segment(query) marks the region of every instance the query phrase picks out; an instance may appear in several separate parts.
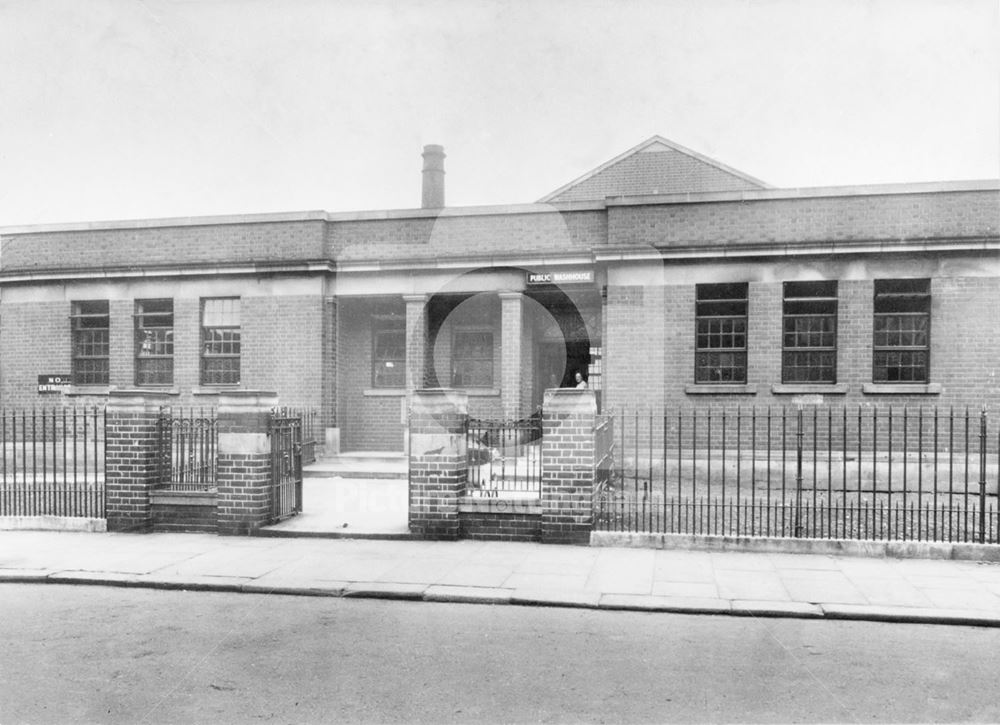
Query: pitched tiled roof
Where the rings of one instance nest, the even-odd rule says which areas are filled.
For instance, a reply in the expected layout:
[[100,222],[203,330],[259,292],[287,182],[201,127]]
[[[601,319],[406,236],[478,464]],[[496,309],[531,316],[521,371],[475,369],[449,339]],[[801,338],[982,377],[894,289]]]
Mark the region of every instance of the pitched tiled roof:
[[539,200],[543,203],[594,200],[602,200],[606,197],[729,191],[769,188],[764,182],[661,137],[654,136],[646,141],[618,156]]

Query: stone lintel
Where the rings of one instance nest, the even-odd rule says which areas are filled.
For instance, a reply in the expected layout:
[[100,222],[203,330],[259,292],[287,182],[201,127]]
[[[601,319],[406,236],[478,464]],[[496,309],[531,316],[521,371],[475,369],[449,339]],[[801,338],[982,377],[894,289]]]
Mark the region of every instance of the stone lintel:
[[109,391],[108,396],[107,409],[109,413],[135,413],[158,412],[160,408],[168,405],[174,397],[167,392],[142,389],[117,389]]
[[218,437],[218,452],[222,454],[245,455],[268,455],[271,451],[270,441],[266,432],[226,432],[220,431]]
[[278,396],[275,392],[251,390],[233,390],[223,392],[219,394],[218,411],[219,415],[252,413],[260,411],[269,411],[278,405]]
[[564,388],[553,388],[545,390],[544,414],[558,414],[563,415],[567,414],[590,415],[596,416],[597,412],[596,396],[593,390],[586,389]]

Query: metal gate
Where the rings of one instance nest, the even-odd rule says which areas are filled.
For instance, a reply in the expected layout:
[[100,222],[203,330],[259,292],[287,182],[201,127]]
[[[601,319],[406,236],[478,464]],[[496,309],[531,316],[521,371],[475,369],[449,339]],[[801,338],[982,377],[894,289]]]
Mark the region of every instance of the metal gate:
[[471,495],[497,497],[502,492],[507,496],[531,498],[540,497],[542,421],[539,413],[528,418],[519,420],[486,420],[469,418],[466,432],[468,458],[468,489]]
[[302,416],[286,410],[272,411],[269,426],[269,434],[271,441],[271,518],[276,522],[293,516],[302,511],[302,469],[303,423]]

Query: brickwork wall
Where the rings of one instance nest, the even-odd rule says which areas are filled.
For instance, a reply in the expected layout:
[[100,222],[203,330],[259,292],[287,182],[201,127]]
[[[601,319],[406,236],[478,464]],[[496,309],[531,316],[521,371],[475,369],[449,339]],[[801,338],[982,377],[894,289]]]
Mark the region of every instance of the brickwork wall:
[[986,403],[996,411],[1000,406],[1000,304],[1000,278],[936,278],[931,281],[932,308],[931,313],[931,380],[941,382],[945,389],[941,397],[946,400],[956,400],[975,409]]
[[200,386],[201,344],[201,303],[198,297],[174,297],[174,387],[185,393],[177,402],[186,405],[204,405],[209,402],[204,398],[194,399],[189,395],[190,391]]
[[592,504],[595,475],[594,434],[596,403],[593,391],[568,389],[557,391],[549,401],[543,413],[542,468],[542,498],[541,540],[545,543],[588,544],[592,523]]
[[859,401],[858,392],[863,384],[870,382],[872,378],[873,310],[874,284],[872,280],[842,280],[838,282],[837,378],[838,382],[847,385],[849,391],[853,391],[847,397],[841,396],[834,404],[849,402],[854,403]]
[[345,299],[339,302],[339,326],[338,359],[339,381],[338,419],[340,423],[342,449],[348,451],[402,451],[404,430],[401,416],[405,390],[381,389],[377,391],[386,395],[366,395],[364,391],[373,391],[372,382],[372,336],[371,315],[374,308],[370,300]]
[[[677,311],[676,300],[667,300],[663,287],[653,287],[609,285],[607,292],[606,315],[607,338],[604,345],[604,406],[635,408],[662,407],[667,356],[667,329],[674,329],[673,318]],[[666,384],[672,386],[676,384],[676,379],[667,379]]]
[[603,211],[593,211],[490,215],[444,216],[433,218],[394,219],[331,222],[329,256],[339,260],[421,258],[481,255],[485,256],[492,253],[537,252],[541,249],[573,251],[606,244],[607,222]]
[[217,461],[217,522],[219,535],[247,535],[267,523],[270,517],[270,494],[268,488],[270,480],[270,454],[241,454],[220,452]]
[[217,418],[218,438],[217,471],[217,522],[219,535],[248,535],[271,521],[271,439],[268,434],[271,409],[278,405],[278,396],[252,390],[220,394]]
[[71,374],[71,349],[70,306],[69,302],[39,302],[34,303],[5,304],[0,315],[0,349],[3,404],[7,407],[20,408],[36,405],[60,405],[64,398],[58,394],[37,394],[37,378],[39,374]]
[[319,297],[256,297],[248,296],[241,299],[241,385],[246,388],[279,391],[282,406],[320,408],[322,403],[323,338],[323,300]]
[[318,425],[334,427],[338,425],[339,419],[337,409],[339,371],[338,358],[338,341],[339,337],[337,303],[336,298],[328,297],[323,300],[322,325],[322,352],[321,359],[322,401]]
[[110,349],[119,353],[111,355],[109,362],[109,375],[110,385],[122,388],[126,388],[135,386],[134,333],[134,302],[130,300],[109,300],[110,327],[109,331]]
[[501,388],[501,405],[503,418],[516,419],[522,417],[522,379],[525,383],[524,387],[530,388],[530,369],[525,371],[523,355],[524,347],[524,309],[523,298],[519,293],[512,295],[506,294],[501,297],[501,314],[499,339],[494,336],[494,348],[499,347],[501,364],[499,370],[494,369],[494,376]]
[[484,513],[460,512],[459,517],[460,538],[479,540],[535,542],[541,540],[541,514],[517,513]]
[[[781,283],[769,283],[753,282],[748,285],[747,383],[759,381],[781,382],[782,342],[783,287]],[[694,357],[693,352],[694,336],[694,324],[690,328],[692,343],[692,353],[690,357],[693,379]]]
[[465,493],[468,465],[465,440],[467,402],[464,394],[422,391],[413,393],[413,409],[410,421],[411,439],[410,462],[410,499],[409,518],[410,532],[429,539],[457,539],[460,533],[458,508],[460,497]]
[[169,502],[167,497],[161,493],[157,495],[151,506],[152,531],[157,532],[186,532],[217,533],[218,526],[216,504],[214,497],[205,497],[205,502],[196,504]]
[[107,527],[109,531],[146,531],[151,524],[150,491],[158,481],[159,468],[158,453],[158,409],[160,401],[151,398],[147,401],[133,399],[123,405],[114,399],[107,412],[105,427],[105,483]]
[[101,229],[9,235],[2,236],[4,271],[159,266],[204,263],[231,263],[321,259],[324,255],[325,221],[314,221],[231,224],[133,229]]
[[[324,392],[323,371],[333,355],[324,356],[324,343],[329,344],[330,337],[324,338],[324,308],[321,298],[308,296],[241,297],[241,385],[245,387],[281,390],[283,404],[321,409]],[[72,373],[71,300],[28,303],[4,303],[0,315],[0,375],[4,406],[21,407],[36,405],[101,404],[108,398],[97,385],[95,395],[86,395],[87,388],[79,388],[71,398],[37,392],[37,375]],[[200,297],[174,297],[174,389],[179,393],[169,400],[175,406],[213,406],[215,396],[193,395],[193,391],[200,388],[201,340]],[[110,330],[109,386],[122,389],[135,387],[134,299],[110,299],[109,304]],[[336,386],[328,381],[328,395],[333,396]]]
[[961,237],[995,237],[998,232],[997,208],[1000,203],[1000,193],[993,191],[965,191],[967,192],[831,197],[613,207],[608,209],[608,243],[674,247],[816,242],[831,243],[876,240],[904,240]]
[[404,297],[406,322],[406,389],[412,391],[426,386],[426,370],[428,354],[427,337],[427,312],[426,307],[428,296],[424,295],[418,295],[409,297]]
[[527,416],[533,412],[533,395],[535,383],[535,378],[539,373],[535,357],[534,332],[534,316],[531,308],[526,305],[523,310],[522,325],[521,353],[522,379],[520,387],[520,415]]
[[685,384],[693,382],[695,363],[695,309],[696,291],[694,285],[672,286],[663,287],[664,303],[664,348],[666,364],[664,384],[666,389],[665,404],[676,405],[680,399],[680,392]]
[[[1000,311],[1000,277],[987,274],[997,263],[980,256],[901,255],[892,262],[865,258],[745,262],[666,267],[672,277],[664,286],[608,284],[605,317],[607,341],[604,407],[631,409],[724,408],[796,405],[797,395],[822,396],[824,404],[840,406],[961,406],[1000,405],[999,365],[1000,338],[988,332]],[[873,308],[874,278],[925,277],[931,278],[931,386],[923,393],[872,387]],[[782,385],[782,354],[783,280],[830,279],[838,283],[837,385],[814,385],[805,390]],[[748,384],[740,389],[719,387],[714,394],[695,395],[693,391],[713,391],[713,386],[694,386],[696,283],[748,279]],[[662,336],[653,334],[658,319]],[[655,369],[658,360],[662,361],[662,372]]]

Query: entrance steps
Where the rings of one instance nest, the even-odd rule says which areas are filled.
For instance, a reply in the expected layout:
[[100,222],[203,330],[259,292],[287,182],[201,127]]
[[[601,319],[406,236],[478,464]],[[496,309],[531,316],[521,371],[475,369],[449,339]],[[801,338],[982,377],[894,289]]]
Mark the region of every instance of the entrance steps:
[[303,468],[303,511],[297,515],[273,525],[262,528],[258,533],[263,536],[399,539],[411,539],[408,522],[408,458],[401,452],[347,452],[325,457]]
[[394,479],[405,480],[408,476],[408,460],[404,453],[388,451],[359,451],[355,452],[343,452],[335,456],[325,457],[303,468],[303,477],[308,478],[325,478],[338,477],[356,479]]

